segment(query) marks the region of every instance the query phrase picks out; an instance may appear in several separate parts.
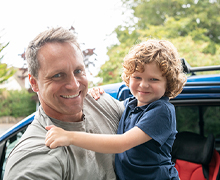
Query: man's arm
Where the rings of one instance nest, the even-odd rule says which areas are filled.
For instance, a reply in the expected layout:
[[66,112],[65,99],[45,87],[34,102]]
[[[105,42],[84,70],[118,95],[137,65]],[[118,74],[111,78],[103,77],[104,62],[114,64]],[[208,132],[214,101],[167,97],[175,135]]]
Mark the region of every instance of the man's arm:
[[149,136],[139,128],[135,127],[128,131],[123,134],[112,135],[102,134],[93,134],[81,132],[76,132],[64,131],[63,129],[53,126],[49,126],[45,129],[49,130],[47,134],[45,144],[51,148],[55,148],[59,146],[67,146],[71,144],[76,146],[97,152],[102,153],[121,153],[136,146],[148,141],[152,138]]

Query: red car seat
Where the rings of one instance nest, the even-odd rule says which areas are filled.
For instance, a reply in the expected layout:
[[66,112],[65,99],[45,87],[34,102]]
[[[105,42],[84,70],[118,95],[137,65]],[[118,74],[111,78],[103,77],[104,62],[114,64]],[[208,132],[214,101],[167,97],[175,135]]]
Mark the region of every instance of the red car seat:
[[220,156],[218,152],[214,149],[215,140],[213,135],[208,135],[210,136],[206,137],[190,132],[181,132],[176,135],[176,138],[174,142],[172,153],[171,153],[173,161],[175,162],[175,166],[179,173],[179,176],[181,180],[220,180]]

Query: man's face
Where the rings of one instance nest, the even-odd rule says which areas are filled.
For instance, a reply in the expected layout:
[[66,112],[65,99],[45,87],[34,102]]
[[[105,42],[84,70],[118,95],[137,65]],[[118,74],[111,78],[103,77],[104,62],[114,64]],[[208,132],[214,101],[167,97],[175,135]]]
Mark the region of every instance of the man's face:
[[82,116],[83,101],[87,93],[88,87],[88,81],[86,77],[85,68],[82,55],[80,51],[74,44],[66,43],[47,43],[40,49],[37,56],[40,66],[37,79],[29,75],[29,79],[33,90],[38,93],[39,98],[42,106],[46,114],[51,117],[64,121],[80,121]]

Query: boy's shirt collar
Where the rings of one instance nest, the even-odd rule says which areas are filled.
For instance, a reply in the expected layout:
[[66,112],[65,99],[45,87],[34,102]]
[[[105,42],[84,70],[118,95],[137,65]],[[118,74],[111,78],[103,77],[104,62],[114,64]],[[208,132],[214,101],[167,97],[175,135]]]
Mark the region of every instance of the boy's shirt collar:
[[[136,97],[131,97],[130,99],[129,97],[128,103],[128,107],[131,109],[135,109],[137,106],[137,101]],[[146,105],[140,106],[137,108],[142,110],[146,109],[146,107],[155,102],[159,100],[165,101],[169,101],[169,98],[166,96],[164,96],[159,99],[155,101],[153,101],[153,102]]]

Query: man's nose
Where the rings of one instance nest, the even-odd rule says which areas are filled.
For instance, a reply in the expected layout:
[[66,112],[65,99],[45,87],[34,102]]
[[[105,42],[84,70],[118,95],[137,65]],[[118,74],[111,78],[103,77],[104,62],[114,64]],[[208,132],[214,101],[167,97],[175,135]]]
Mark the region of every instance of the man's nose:
[[66,85],[66,88],[69,89],[74,89],[79,87],[80,85],[80,84],[77,78],[73,75],[71,75],[68,79],[68,81]]

